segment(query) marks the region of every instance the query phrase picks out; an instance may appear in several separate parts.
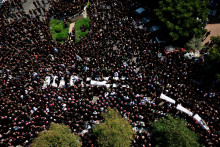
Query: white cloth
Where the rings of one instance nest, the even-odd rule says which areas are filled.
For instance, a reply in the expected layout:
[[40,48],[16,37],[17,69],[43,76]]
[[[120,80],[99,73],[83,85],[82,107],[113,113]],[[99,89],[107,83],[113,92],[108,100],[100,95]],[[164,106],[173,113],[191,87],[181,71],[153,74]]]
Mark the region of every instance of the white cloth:
[[70,86],[73,86],[74,84],[74,78],[73,74],[70,78]]
[[99,81],[91,80],[90,83],[91,85],[102,86],[106,86],[107,81]]
[[176,101],[168,97],[162,93],[160,96],[160,98],[165,100],[171,103],[175,104],[176,102]]
[[193,113],[179,104],[178,104],[176,108],[176,109],[181,111],[191,116],[193,115]]
[[60,81],[59,88],[65,88],[65,81],[63,77],[62,78]]
[[53,87],[57,87],[58,86],[56,82],[56,80],[58,77],[59,76],[54,76],[53,79],[52,85]]
[[49,85],[50,85],[51,76],[50,78],[50,76],[46,76],[42,89],[44,89]]
[[193,117],[204,129],[209,130],[209,128],[206,124],[198,114],[195,114]]

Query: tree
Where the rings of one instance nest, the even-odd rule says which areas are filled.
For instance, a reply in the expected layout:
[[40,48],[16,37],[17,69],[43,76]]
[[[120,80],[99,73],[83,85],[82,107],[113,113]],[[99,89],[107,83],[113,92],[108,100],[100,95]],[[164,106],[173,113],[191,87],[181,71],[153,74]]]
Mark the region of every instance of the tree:
[[35,147],[80,147],[81,145],[80,141],[80,137],[73,134],[72,134],[70,129],[63,124],[62,125],[60,124],[51,123],[50,125],[50,129],[47,131],[40,132],[38,137],[34,139],[33,144],[30,146]]
[[129,122],[120,116],[120,114],[116,111],[110,108],[109,108],[107,113],[102,114],[103,118],[105,119],[104,123],[100,124],[93,129],[94,133],[97,137],[98,139],[98,143],[104,147],[110,147],[108,146],[115,147],[129,147],[134,136],[134,132]]
[[168,116],[166,119],[159,119],[155,122],[153,123],[151,122],[150,124],[152,127],[153,138],[155,141],[156,146],[161,147],[177,147],[175,146],[182,147],[189,147],[193,146],[194,147],[198,147],[199,145],[199,143],[197,141],[197,137],[195,133],[191,131],[187,128],[186,121],[183,120],[178,118],[174,118],[169,115]]
[[202,37],[195,37],[195,34],[192,39],[187,43],[186,44],[186,48],[189,49],[197,50],[201,50],[203,46],[202,45]]
[[209,1],[205,0],[160,0],[159,3],[159,8],[155,9],[155,11],[156,15],[166,28],[168,32],[170,37],[175,41],[186,41],[192,37],[194,35],[199,36],[203,36],[206,31],[205,31],[204,27],[207,21],[208,11],[209,11],[207,7]]
[[215,62],[220,63],[220,36],[215,36],[217,37],[213,36],[212,35],[211,39],[214,44],[213,48],[210,50],[210,58]]
[[219,69],[220,63],[220,36],[212,36],[211,39],[214,45],[213,48],[210,49],[210,53],[209,57],[210,57],[212,63],[211,64],[213,65],[214,71],[212,72],[216,73],[216,78],[217,76],[218,81],[220,81],[220,67]]

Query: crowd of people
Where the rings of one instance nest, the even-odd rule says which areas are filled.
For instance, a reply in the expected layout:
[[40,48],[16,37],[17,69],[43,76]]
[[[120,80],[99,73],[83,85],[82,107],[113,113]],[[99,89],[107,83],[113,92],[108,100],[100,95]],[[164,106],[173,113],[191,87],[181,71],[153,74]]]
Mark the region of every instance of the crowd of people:
[[[14,146],[19,145],[28,146],[39,133],[48,129],[51,122],[62,123],[66,124],[75,134],[79,134],[82,138],[83,146],[97,146],[96,137],[92,134],[92,129],[95,125],[104,122],[101,113],[106,111],[109,106],[118,110],[123,117],[129,119],[133,128],[136,132],[135,138],[132,142],[132,146],[142,147],[154,145],[148,122],[163,118],[170,114],[175,117],[179,116],[187,121],[189,128],[199,134],[199,141],[202,145],[213,147],[219,145],[219,88],[214,85],[198,85],[192,81],[194,74],[199,74],[200,70],[199,65],[202,60],[195,61],[185,59],[182,52],[177,52],[165,55],[163,50],[164,45],[157,44],[149,42],[152,37],[149,33],[147,29],[141,29],[135,26],[133,22],[139,20],[132,12],[137,8],[138,2],[131,0],[89,0],[90,4],[87,12],[91,20],[88,34],[77,44],[72,41],[66,41],[62,44],[53,41],[49,29],[49,21],[56,11],[72,14],[76,11],[81,10],[86,5],[87,1],[75,0],[74,4],[61,0],[49,2],[45,0],[35,2],[36,8],[31,12],[24,12],[21,0],[8,0],[0,10],[0,53],[0,115],[1,119],[0,128],[0,144],[4,146]],[[199,124],[190,117],[176,110],[176,105],[170,104],[160,99],[161,92],[171,97],[194,113],[200,115],[208,125],[210,129],[209,131],[204,130]],[[42,88],[46,76],[58,76],[57,83],[63,78],[66,82],[65,87],[61,88],[54,87],[50,85],[46,88]],[[88,76],[93,80],[100,81],[104,80],[104,77],[110,77],[107,81],[111,87],[90,85],[87,81]],[[76,76],[73,86],[69,86],[72,74]],[[48,10],[44,7],[44,3],[51,3]],[[158,58],[160,53],[164,54],[163,58]],[[98,99],[94,101],[94,95]],[[118,77],[117,81],[114,77]]]

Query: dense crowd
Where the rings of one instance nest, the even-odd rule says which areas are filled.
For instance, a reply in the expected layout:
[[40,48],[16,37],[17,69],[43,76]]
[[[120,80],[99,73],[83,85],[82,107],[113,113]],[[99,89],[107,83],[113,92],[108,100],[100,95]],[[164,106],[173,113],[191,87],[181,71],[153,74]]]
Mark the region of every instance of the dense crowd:
[[[133,12],[140,4],[132,0],[90,0],[90,6],[87,12],[91,20],[88,33],[86,37],[82,38],[80,42],[76,44],[72,41],[66,41],[63,45],[53,41],[49,31],[49,21],[56,11],[72,15],[75,11],[82,10],[87,1],[76,0],[71,4],[63,0],[52,1],[48,10],[44,7],[49,1],[45,0],[35,2],[36,9],[32,10],[28,13],[24,11],[21,0],[8,0],[0,10],[0,24],[1,28],[0,33],[0,115],[1,119],[0,128],[0,140],[2,146],[29,145],[38,134],[40,132],[49,128],[50,122],[62,123],[66,124],[75,134],[80,134],[82,138],[83,146],[97,146],[92,131],[93,126],[104,121],[100,114],[105,111],[109,106],[119,110],[122,116],[130,120],[132,126],[136,133],[135,138],[132,143],[133,146],[141,147],[153,145],[152,138],[148,122],[157,120],[159,118],[166,117],[168,113],[176,117],[178,116],[184,119],[188,122],[188,127],[200,135],[199,141],[206,146],[219,146],[219,88],[214,85],[198,85],[192,80],[194,74],[199,74],[200,70],[198,65],[202,60],[195,61],[185,59],[182,52],[177,52],[165,55],[163,50],[164,45],[148,43],[152,36],[148,34],[148,30],[136,27],[133,22],[139,22],[139,18],[136,18]],[[208,125],[210,130],[206,131],[190,117],[180,112],[175,109],[176,105],[170,104],[160,99],[161,92],[171,97],[193,112],[200,115]],[[63,77],[66,82],[66,88],[60,88],[49,86],[42,90],[45,77],[49,75],[50,77],[58,76],[57,84]],[[103,81],[103,77],[109,77],[108,84],[117,84],[117,87],[95,86],[87,83],[88,76],[93,80]],[[74,86],[68,86],[72,74],[76,76]],[[158,57],[159,52],[163,54],[163,59]],[[92,97],[97,96],[96,102]],[[118,80],[114,79],[118,76]]]

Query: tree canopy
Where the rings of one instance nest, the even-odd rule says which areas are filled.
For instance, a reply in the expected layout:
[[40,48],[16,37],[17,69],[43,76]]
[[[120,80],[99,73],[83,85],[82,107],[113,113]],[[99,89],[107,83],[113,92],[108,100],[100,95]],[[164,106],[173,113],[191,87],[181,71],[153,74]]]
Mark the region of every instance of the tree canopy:
[[190,49],[197,50],[201,50],[203,46],[202,45],[202,37],[197,37],[193,36],[193,37],[190,41],[186,43],[186,48],[190,50]]
[[215,61],[215,62],[220,63],[220,36],[215,36],[217,37],[213,36],[212,35],[211,39],[214,44],[213,48],[210,50],[210,58]]
[[164,25],[169,33],[169,35],[173,40],[174,41],[179,41],[182,39],[187,41],[189,39],[194,35],[198,36],[203,35],[205,31],[204,27],[206,22],[207,22],[208,10],[207,6],[209,1],[205,0],[160,0],[159,3],[159,8],[155,9],[155,11],[156,15],[159,19]]
[[220,81],[220,67],[219,69],[220,63],[220,36],[212,36],[211,39],[214,44],[213,48],[210,49],[210,54],[209,56],[211,60],[211,64],[212,64],[214,69],[213,72],[216,73],[216,78],[217,76],[218,81]]
[[174,118],[169,115],[168,116],[166,119],[159,119],[155,122],[154,123],[152,122],[150,123],[153,128],[152,130],[153,136],[153,138],[155,141],[156,146],[161,147],[177,147],[175,146],[182,147],[189,147],[193,146],[194,147],[198,147],[199,145],[199,143],[197,141],[197,137],[195,133],[191,131],[187,128],[186,121],[183,120],[178,118]]
[[115,147],[129,147],[134,136],[134,132],[130,124],[126,119],[122,118],[118,112],[110,108],[109,108],[107,113],[103,113],[102,115],[105,120],[104,123],[100,124],[94,128],[94,133],[97,137],[98,139],[98,143],[104,147],[110,147],[108,146]]
[[80,137],[73,134],[72,134],[70,129],[63,124],[62,125],[60,124],[51,123],[50,126],[49,130],[47,131],[40,132],[38,137],[34,139],[33,144],[30,146],[35,147],[80,147],[81,145],[80,141]]

